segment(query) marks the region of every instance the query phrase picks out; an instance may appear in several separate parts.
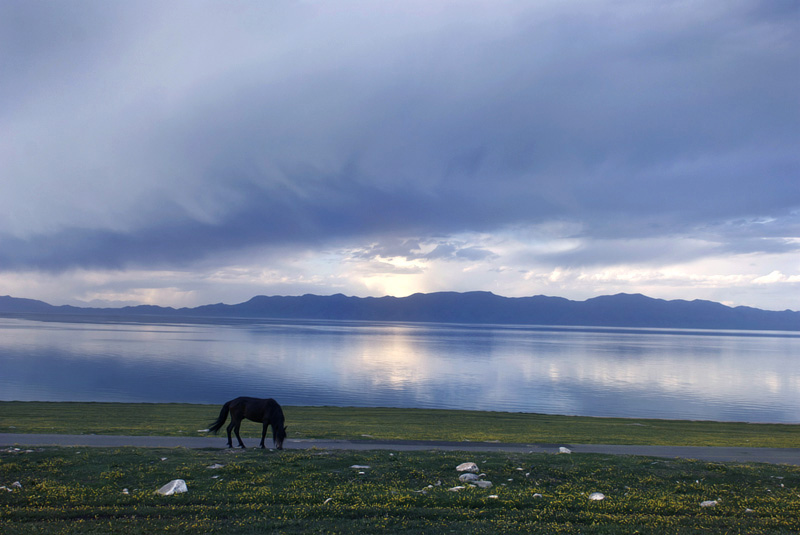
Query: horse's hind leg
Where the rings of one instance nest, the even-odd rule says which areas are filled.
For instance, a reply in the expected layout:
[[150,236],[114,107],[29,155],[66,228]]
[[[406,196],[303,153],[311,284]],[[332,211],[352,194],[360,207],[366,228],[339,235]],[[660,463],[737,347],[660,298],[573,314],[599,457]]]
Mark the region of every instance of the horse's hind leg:
[[[233,448],[232,444],[232,440],[231,433],[235,425],[234,421],[232,420],[230,424],[228,425],[226,429],[227,433],[227,447],[229,448]],[[238,430],[237,432],[237,438],[238,436]]]
[[245,445],[243,443],[239,432],[241,424],[241,420],[235,423],[234,430],[240,448],[245,449]]

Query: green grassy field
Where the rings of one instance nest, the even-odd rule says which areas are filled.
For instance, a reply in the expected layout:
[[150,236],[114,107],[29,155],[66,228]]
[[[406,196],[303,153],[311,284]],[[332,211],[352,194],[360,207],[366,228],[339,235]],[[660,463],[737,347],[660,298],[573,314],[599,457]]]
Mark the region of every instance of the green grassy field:
[[[38,448],[32,451],[0,450],[0,484],[13,490],[0,489],[0,528],[8,534],[191,533],[259,534],[267,533],[564,533],[568,534],[679,533],[795,533],[800,523],[800,467],[670,460],[623,456],[434,452],[213,450],[108,448]],[[476,462],[492,488],[472,488],[459,481],[456,465],[468,461]],[[188,492],[171,496],[157,495],[156,490],[177,477],[186,481]],[[605,495],[603,500],[588,499],[596,491]]]
[[[0,449],[0,530],[3,534],[184,533],[262,534],[267,533],[541,533],[590,534],[645,533],[659,534],[730,533],[765,534],[797,533],[800,522],[800,467],[751,463],[721,463],[628,456],[495,453],[292,450],[287,451],[49,447]],[[800,426],[586,418],[481,412],[315,407],[285,407],[290,438],[493,440],[511,442],[602,443],[800,447]],[[39,433],[93,433],[146,435],[195,435],[218,415],[219,406],[164,404],[44,403],[0,402],[0,432]],[[458,480],[457,464],[476,461],[492,488],[474,488]],[[177,478],[187,481],[188,493],[161,497],[154,491]],[[242,426],[248,436],[256,436],[261,426],[252,423]],[[596,491],[606,496],[601,500],[588,499]]]
[[[524,443],[561,443],[714,446],[800,447],[800,425],[764,424],[577,417],[514,413],[436,410],[370,408],[303,407],[284,407],[290,438],[447,440],[452,441],[492,441]],[[0,432],[140,435],[195,436],[218,416],[220,406],[181,404],[66,403],[23,402],[0,402]],[[247,421],[242,427],[243,436],[259,437],[260,425]]]

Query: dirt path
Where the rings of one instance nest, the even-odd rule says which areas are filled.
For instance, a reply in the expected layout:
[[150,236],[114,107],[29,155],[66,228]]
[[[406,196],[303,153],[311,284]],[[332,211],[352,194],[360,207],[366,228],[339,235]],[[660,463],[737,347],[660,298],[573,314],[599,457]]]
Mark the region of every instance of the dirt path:
[[[709,461],[763,462],[767,463],[800,465],[800,448],[707,447],[677,446],[598,445],[588,444],[518,444],[482,442],[398,441],[366,440],[360,441],[300,439],[286,440],[285,449],[311,449],[373,450],[377,449],[399,451],[428,450],[441,450],[474,452],[499,451],[523,453],[558,453],[563,446],[574,453],[596,453],[618,455],[637,455],[672,458],[688,458]],[[45,446],[138,447],[170,448],[175,447],[198,448],[225,448],[225,437],[181,437],[90,435],[30,434],[0,433],[0,447]],[[257,446],[259,440],[252,438],[244,442],[251,447]]]

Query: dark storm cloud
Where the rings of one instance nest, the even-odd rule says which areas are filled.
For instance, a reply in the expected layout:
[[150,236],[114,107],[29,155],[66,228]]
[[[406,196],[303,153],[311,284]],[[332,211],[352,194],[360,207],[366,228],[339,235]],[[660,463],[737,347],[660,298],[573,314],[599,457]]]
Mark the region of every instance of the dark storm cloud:
[[[800,209],[800,104],[800,17],[793,2],[640,3],[474,4],[357,4],[339,8],[315,4],[242,4],[6,2],[1,8],[4,79],[0,83],[0,127],[9,144],[3,151],[0,229],[0,267],[14,269],[178,265],[255,246],[284,245],[321,246],[331,240],[379,235],[424,237],[562,220],[580,222],[582,238],[608,240],[699,236],[714,226],[716,250],[760,251],[759,238],[797,236],[797,214]],[[444,243],[431,254],[476,259],[490,253]],[[730,220],[752,221],[769,217],[770,225],[747,224],[748,241],[727,226]],[[584,248],[580,262],[605,259],[602,244]],[[635,260],[649,251],[617,251]]]

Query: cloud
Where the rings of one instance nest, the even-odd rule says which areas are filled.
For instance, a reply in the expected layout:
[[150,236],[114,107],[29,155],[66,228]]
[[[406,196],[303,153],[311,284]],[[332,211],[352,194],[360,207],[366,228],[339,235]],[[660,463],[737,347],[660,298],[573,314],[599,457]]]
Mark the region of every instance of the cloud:
[[389,265],[431,275],[433,262],[457,271],[469,262],[511,272],[687,262],[707,258],[796,253],[800,224],[799,144],[800,20],[795,2],[664,2],[653,6],[631,1],[534,3],[510,1],[487,3],[373,2],[240,4],[173,2],[102,3],[6,2],[0,7],[0,123],[0,267],[1,271],[142,270],[234,269],[254,251],[271,260],[291,248],[296,255],[342,250],[377,262],[401,257],[417,267]]

